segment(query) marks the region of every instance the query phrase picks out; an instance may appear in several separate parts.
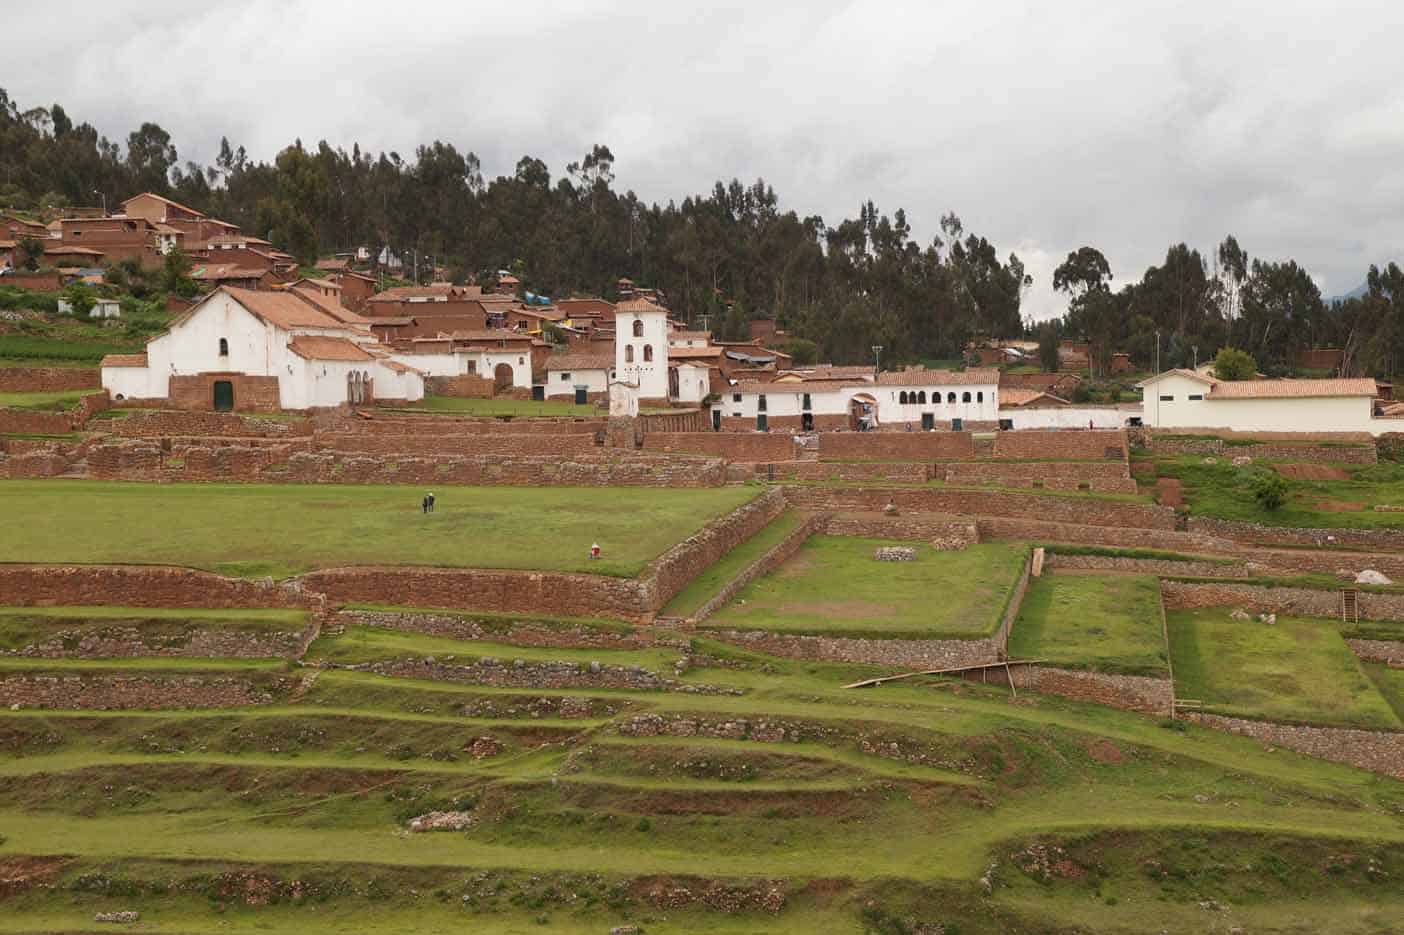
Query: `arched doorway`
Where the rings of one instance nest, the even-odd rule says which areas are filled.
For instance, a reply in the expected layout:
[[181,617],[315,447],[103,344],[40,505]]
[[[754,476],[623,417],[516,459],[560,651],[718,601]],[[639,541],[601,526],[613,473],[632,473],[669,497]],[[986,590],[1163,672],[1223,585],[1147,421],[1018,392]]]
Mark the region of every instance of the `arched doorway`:
[[502,390],[511,388],[513,386],[514,376],[512,367],[506,363],[499,363],[494,369],[494,385],[496,390]]
[[849,405],[849,429],[856,431],[864,431],[877,428],[878,424],[878,407],[876,399],[872,395],[865,393],[859,393],[852,398]]

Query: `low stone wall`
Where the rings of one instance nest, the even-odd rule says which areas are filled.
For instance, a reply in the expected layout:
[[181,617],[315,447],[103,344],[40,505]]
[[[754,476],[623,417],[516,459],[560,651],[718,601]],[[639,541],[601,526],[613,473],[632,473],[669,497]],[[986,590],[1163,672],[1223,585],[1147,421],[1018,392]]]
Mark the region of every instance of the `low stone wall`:
[[1400,550],[1404,549],[1404,528],[1392,529],[1357,529],[1335,528],[1324,529],[1268,526],[1252,523],[1217,519],[1209,517],[1191,516],[1188,522],[1189,531],[1237,541],[1272,546],[1310,546],[1320,548],[1346,548]]
[[795,553],[813,535],[827,528],[829,517],[825,514],[818,514],[807,518],[786,537],[749,565],[728,582],[693,614],[689,621],[696,623],[705,620],[731,600],[746,585],[776,569]]
[[754,468],[756,476],[762,479],[778,481],[827,481],[831,480],[923,484],[933,479],[933,464],[914,462],[835,462],[789,461],[776,463],[757,463]]
[[742,434],[709,432],[646,432],[643,436],[643,448],[647,450],[680,452],[716,456],[732,461],[757,462],[788,461],[796,457],[797,449],[791,436],[762,433]]
[[95,674],[17,674],[0,676],[0,705],[50,709],[113,710],[153,709],[201,709],[271,704],[286,694],[292,680],[285,678],[270,679],[264,682],[234,676],[196,675],[166,677],[142,675]]
[[160,566],[0,564],[0,606],[121,606],[140,607],[305,609],[319,605],[316,596],[308,593],[295,582],[276,584],[269,579],[255,580],[230,578],[194,569]]
[[1404,641],[1377,640],[1367,639],[1347,639],[1347,643],[1355,655],[1363,661],[1384,663],[1393,667],[1404,667]]
[[317,416],[314,423],[316,433],[371,435],[417,435],[434,437],[500,435],[555,435],[578,434],[592,435],[604,430],[607,423],[604,418],[557,418],[517,417],[511,418],[467,417],[443,415],[375,414],[369,418],[348,416],[336,413]]
[[1127,436],[1125,430],[1052,430],[1046,431],[1026,430],[1022,431],[1000,431],[996,437],[994,449],[994,459],[1031,461],[1042,460],[1126,460],[1128,456]]
[[495,393],[495,379],[467,374],[462,375],[429,377],[425,379],[425,389],[427,394],[441,396],[465,398],[492,398]]
[[372,626],[462,640],[478,640],[510,643],[515,645],[560,648],[634,649],[664,647],[687,651],[690,643],[663,630],[650,628],[620,630],[584,625],[552,626],[527,620],[517,621],[506,618],[486,620],[468,615],[351,610],[341,610],[336,617],[338,624]]
[[[1288,441],[1275,443],[1267,442],[1252,444],[1229,444],[1221,437],[1169,437],[1150,431],[1147,446],[1153,454],[1170,456],[1181,455],[1219,456],[1224,458],[1245,457],[1303,463],[1375,464],[1378,460],[1376,445],[1372,441],[1362,440],[1354,444],[1338,442],[1332,445],[1299,444]],[[1246,438],[1255,436],[1237,436],[1232,433],[1221,433],[1233,438]]]
[[180,628],[164,627],[160,633],[140,627],[109,622],[90,626],[70,625],[71,621],[63,621],[46,628],[41,640],[17,649],[0,650],[0,655],[33,658],[89,658],[170,657],[193,658],[251,658],[294,657],[300,649],[303,634],[296,630],[254,629],[185,627]]
[[832,488],[794,486],[785,488],[787,500],[800,509],[840,512],[877,512],[891,501],[901,512],[939,513],[967,516],[1023,518],[1038,517],[1045,521],[1134,529],[1173,530],[1177,519],[1172,509],[1155,505],[1104,499],[945,488],[884,488],[852,487]]
[[1246,563],[1223,564],[1207,561],[1185,561],[1162,559],[1149,559],[1060,553],[1054,545],[1046,554],[1045,567],[1056,569],[1111,571],[1142,574],[1222,578],[1226,577],[1245,578],[1250,575]]
[[0,392],[61,392],[77,390],[101,389],[101,372],[99,368],[79,367],[0,367]]
[[1293,750],[1313,757],[1346,764],[1399,779],[1404,779],[1404,732],[1392,732],[1282,724],[1203,713],[1185,713],[1184,719],[1209,727],[1252,738],[1269,745]]
[[640,429],[645,436],[649,434],[684,433],[698,433],[711,431],[706,414],[700,409],[684,409],[671,412],[649,413],[639,414],[638,419]]
[[315,436],[318,449],[380,457],[458,457],[483,455],[536,456],[554,455],[564,457],[594,453],[599,449],[592,435],[578,433],[554,435],[539,434],[469,435],[443,435],[425,434],[403,435],[369,435],[354,433],[319,433]]
[[944,460],[971,459],[975,457],[975,449],[971,432],[828,432],[820,434],[819,457],[821,461],[842,460],[866,460],[931,462]]
[[993,539],[1074,543],[1110,547],[1143,548],[1212,553],[1232,550],[1235,546],[1225,540],[1166,529],[1144,529],[1020,518],[982,516],[977,521],[982,541]]
[[395,660],[337,667],[385,676],[484,685],[502,688],[551,689],[623,689],[639,691],[682,691],[701,694],[740,694],[738,690],[720,689],[700,684],[685,684],[638,667],[623,667],[597,663],[505,661],[486,657],[461,664],[425,659]]
[[59,435],[68,433],[74,430],[74,415],[66,412],[0,407],[0,433]]
[[284,437],[309,436],[313,430],[311,421],[304,419],[283,420],[253,418],[231,413],[204,411],[175,411],[157,410],[135,412],[122,419],[116,419],[105,425],[104,430],[114,435],[130,438],[145,438],[167,436]]
[[1170,716],[1174,702],[1173,684],[1170,680],[1140,676],[1120,675],[1065,669],[1041,665],[1011,667],[1016,687],[1141,713]]
[[1044,488],[1054,490],[1087,490],[1106,493],[1137,493],[1137,486],[1124,462],[1018,462],[1002,463],[980,462],[956,462],[940,466],[945,482],[954,485]]
[[1371,569],[1382,572],[1394,580],[1404,580],[1404,555],[1397,554],[1346,551],[1334,549],[1275,549],[1229,544],[1225,550],[1245,559],[1262,565],[1278,573],[1321,573],[1335,575],[1341,572],[1350,572],[1351,581],[1360,571]]
[[[1164,603],[1167,610],[1212,607],[1240,608],[1253,613],[1273,613],[1340,619],[1340,592],[1299,588],[1265,587],[1248,584],[1210,583],[1193,583],[1163,580],[1161,586]],[[1404,621],[1404,594],[1385,594],[1358,591],[1358,609],[1360,617],[1371,620]]]
[[931,514],[900,514],[889,516],[882,513],[845,513],[831,515],[825,531],[829,535],[910,541],[925,541],[945,550],[959,550],[979,542],[978,527],[973,521]]
[[947,640],[870,639],[788,634],[765,631],[706,629],[707,637],[766,654],[805,660],[883,665],[907,669],[933,669],[980,665],[998,661],[1001,647],[992,639]]
[[1014,622],[1018,615],[1028,588],[1032,567],[1032,553],[1025,555],[1021,572],[1004,610],[999,627],[992,639],[998,648],[999,658],[1003,659],[1007,658],[1008,639]]
[[730,513],[710,523],[697,533],[671,548],[651,564],[640,580],[643,590],[646,610],[652,612],[662,608],[694,578],[719,560],[739,544],[749,539],[776,518],[786,507],[786,498],[780,489],[771,489]]

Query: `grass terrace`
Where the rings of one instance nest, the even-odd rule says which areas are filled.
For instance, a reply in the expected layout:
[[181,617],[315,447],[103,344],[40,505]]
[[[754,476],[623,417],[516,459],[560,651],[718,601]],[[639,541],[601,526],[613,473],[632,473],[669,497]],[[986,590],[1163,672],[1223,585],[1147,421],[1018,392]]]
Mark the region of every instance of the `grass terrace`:
[[[754,486],[702,489],[435,487],[437,511],[425,516],[419,509],[424,489],[394,486],[167,484],[35,480],[0,481],[0,515],[5,516],[5,535],[0,537],[0,561],[38,563],[124,563],[184,565],[232,575],[287,577],[317,568],[365,564],[531,569],[634,576],[648,563],[711,520],[747,502],[759,492]],[[590,561],[588,551],[595,541],[602,545],[603,559]]]
[[96,390],[81,390],[41,392],[0,392],[0,407],[39,410],[65,411],[76,409],[82,396],[96,392]]
[[1375,512],[1375,506],[1404,506],[1404,464],[1382,463],[1371,465],[1306,465],[1308,472],[1323,475],[1314,479],[1288,478],[1288,501],[1277,510],[1265,510],[1253,496],[1253,479],[1261,472],[1274,469],[1264,465],[1233,466],[1229,452],[1207,465],[1203,457],[1155,458],[1158,476],[1180,479],[1187,509],[1195,515],[1274,526],[1321,528],[1404,528],[1404,512]]
[[1100,575],[1045,572],[1044,576],[1031,580],[1010,636],[1009,653],[1011,658],[1042,659],[1060,666],[1110,673],[1164,677],[1167,673],[1161,620],[1159,580],[1151,575]]
[[725,585],[738,574],[797,529],[805,519],[798,511],[789,510],[779,516],[757,534],[733,549],[693,580],[669,602],[660,615],[666,617],[687,617],[695,613]]
[[[996,628],[1022,567],[1027,549],[1018,543],[984,543],[959,551],[938,551],[923,543],[893,543],[882,540],[853,537],[815,536],[777,570],[745,587],[734,600],[706,622],[708,627],[877,638],[937,639],[974,639],[990,635]],[[891,544],[916,547],[917,559],[911,562],[879,562],[872,557],[876,548]]]
[[1168,612],[1167,617],[1177,698],[1205,702],[1205,711],[1259,719],[1367,728],[1402,729],[1404,724],[1342,639],[1338,621],[1278,615],[1276,625],[1231,619],[1229,608],[1208,608],[1200,610]]

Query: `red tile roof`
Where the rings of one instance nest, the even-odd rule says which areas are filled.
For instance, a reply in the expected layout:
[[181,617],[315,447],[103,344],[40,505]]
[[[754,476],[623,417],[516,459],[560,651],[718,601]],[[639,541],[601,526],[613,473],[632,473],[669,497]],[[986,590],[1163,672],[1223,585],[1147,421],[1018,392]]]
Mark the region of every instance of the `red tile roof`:
[[881,386],[984,385],[998,384],[1000,372],[993,368],[974,368],[963,371],[931,370],[920,368],[913,368],[902,371],[879,373],[876,383]]
[[226,286],[220,288],[257,317],[285,330],[301,327],[347,330],[348,325],[335,319],[304,299],[301,295],[291,292],[254,291]]
[[100,367],[148,367],[148,356],[145,352],[136,354],[113,354],[104,356],[100,362]]
[[364,361],[374,359],[373,355],[353,342],[344,338],[323,336],[296,335],[287,347],[295,354],[309,360],[351,361]]
[[614,355],[581,353],[571,353],[552,356],[547,361],[545,367],[546,371],[561,371],[608,370],[614,367],[615,363]]
[[1205,399],[1280,398],[1341,397],[1374,397],[1378,391],[1376,383],[1372,378],[1347,378],[1343,379],[1261,380],[1239,381],[1216,381]]

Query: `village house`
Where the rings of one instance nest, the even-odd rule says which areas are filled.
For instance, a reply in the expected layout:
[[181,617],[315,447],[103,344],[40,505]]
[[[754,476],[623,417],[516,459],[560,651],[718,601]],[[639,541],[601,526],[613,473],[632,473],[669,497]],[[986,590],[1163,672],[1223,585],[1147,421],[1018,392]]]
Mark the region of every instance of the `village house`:
[[1223,381],[1191,370],[1172,369],[1137,384],[1143,391],[1142,418],[1145,425],[1157,428],[1188,429],[1227,429],[1236,431],[1311,432],[1368,432],[1375,435],[1399,429],[1396,421],[1375,419],[1377,386],[1373,378]]
[[364,327],[333,318],[303,290],[253,291],[221,286],[173,321],[167,330],[149,341],[144,354],[110,355],[102,360],[102,384],[114,400],[160,400],[176,408],[244,411],[303,410],[365,404],[378,400],[413,401],[423,398],[423,377],[416,369],[393,360]]
[[[415,368],[428,377],[447,377],[470,376],[493,380],[495,392],[523,390],[530,394],[536,372],[542,372],[549,352],[548,346],[528,335],[502,330],[483,329],[430,336],[423,336],[397,342],[391,354],[393,359]],[[369,319],[373,331],[377,319]]]
[[583,352],[552,355],[545,364],[546,381],[544,394],[547,399],[568,397],[578,404],[597,401],[608,396],[610,382],[615,378],[615,357],[611,354]]

